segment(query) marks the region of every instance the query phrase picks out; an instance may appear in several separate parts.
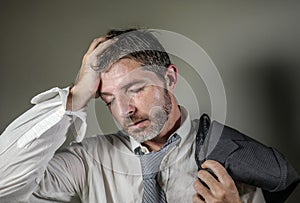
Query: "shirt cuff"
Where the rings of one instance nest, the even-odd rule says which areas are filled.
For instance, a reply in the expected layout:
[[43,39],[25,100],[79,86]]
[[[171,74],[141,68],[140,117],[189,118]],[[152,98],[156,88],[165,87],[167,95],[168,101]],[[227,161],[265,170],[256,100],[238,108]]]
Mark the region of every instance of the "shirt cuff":
[[[68,115],[72,120],[75,127],[76,132],[74,135],[76,142],[81,142],[84,138],[87,127],[86,118],[87,116],[85,108],[79,110],[75,112],[67,110],[66,109],[67,100],[70,88],[69,87],[62,89],[56,87],[49,90],[39,94],[31,99],[31,103],[37,105],[42,105],[46,108],[53,109],[50,115],[45,118],[37,123],[18,140],[17,145],[20,148],[26,147],[33,141],[38,138],[48,130],[55,125],[60,121],[61,121],[64,115]],[[50,100],[54,98],[53,102],[45,102]]]

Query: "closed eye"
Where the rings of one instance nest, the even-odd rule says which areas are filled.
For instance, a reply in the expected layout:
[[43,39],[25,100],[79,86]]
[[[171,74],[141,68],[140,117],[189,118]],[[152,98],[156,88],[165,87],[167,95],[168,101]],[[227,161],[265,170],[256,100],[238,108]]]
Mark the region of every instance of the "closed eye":
[[133,93],[137,93],[143,90],[144,90],[145,86],[141,86],[143,87],[133,88],[129,89],[129,92]]
[[105,104],[106,106],[110,106],[114,101],[115,97],[114,99],[114,96],[108,93],[101,93],[101,98]]
[[108,107],[112,105],[114,101],[114,99],[113,99],[109,101],[105,101],[106,106],[108,106]]

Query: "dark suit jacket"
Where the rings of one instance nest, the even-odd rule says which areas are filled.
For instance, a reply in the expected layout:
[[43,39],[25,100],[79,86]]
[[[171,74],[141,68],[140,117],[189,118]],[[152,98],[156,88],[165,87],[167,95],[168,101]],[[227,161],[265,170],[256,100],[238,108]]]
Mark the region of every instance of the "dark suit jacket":
[[295,170],[283,155],[274,148],[268,147],[228,126],[225,126],[215,121],[210,124],[210,118],[205,114],[201,116],[199,123],[199,127],[196,139],[196,152],[195,156],[199,169],[201,169],[201,164],[207,159],[215,160],[224,165],[228,172],[235,181],[243,182],[255,186],[262,188],[266,202],[279,203],[284,202],[295,188],[300,180],[299,174]]

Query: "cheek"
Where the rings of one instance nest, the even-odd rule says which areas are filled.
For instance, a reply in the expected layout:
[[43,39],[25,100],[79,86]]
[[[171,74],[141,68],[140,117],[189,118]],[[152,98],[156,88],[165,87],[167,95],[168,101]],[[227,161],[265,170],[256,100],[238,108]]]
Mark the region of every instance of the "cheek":
[[156,88],[152,89],[146,91],[142,94],[138,95],[137,94],[135,98],[135,103],[138,109],[139,108],[147,109],[150,111],[153,106],[159,106],[164,103],[164,94],[163,90],[161,90]]

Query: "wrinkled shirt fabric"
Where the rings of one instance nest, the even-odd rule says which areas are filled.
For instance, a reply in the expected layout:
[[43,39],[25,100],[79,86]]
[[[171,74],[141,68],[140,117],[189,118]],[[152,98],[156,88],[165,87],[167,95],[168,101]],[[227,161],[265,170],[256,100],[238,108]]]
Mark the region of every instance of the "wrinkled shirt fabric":
[[[60,89],[56,87],[38,95],[30,101],[35,105],[19,117],[7,127],[0,137],[0,202],[69,202],[98,203],[102,202],[117,203],[135,203],[142,202],[143,186],[143,181],[140,162],[138,157],[133,151],[140,146],[145,153],[150,153],[147,149],[131,138],[120,132],[107,135],[100,135],[84,138],[87,126],[85,109],[76,112],[66,111],[66,105],[69,88]],[[198,124],[197,120],[191,120],[185,109],[181,107],[185,119],[175,133],[180,136],[180,141],[165,156],[161,162],[158,177],[158,181],[166,196],[168,202],[190,203],[195,193],[193,186],[194,181],[197,180],[197,167],[194,157],[196,132]],[[236,182],[243,202],[262,203],[264,199],[259,188]],[[76,133],[75,142],[71,145],[62,150],[57,151],[67,139],[67,133],[69,129],[75,129]]]

